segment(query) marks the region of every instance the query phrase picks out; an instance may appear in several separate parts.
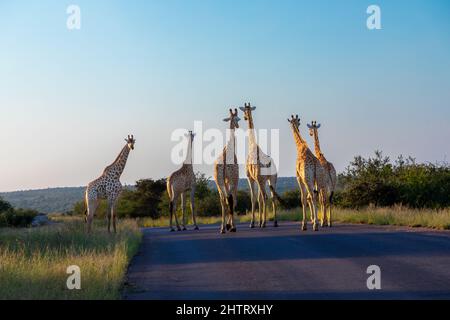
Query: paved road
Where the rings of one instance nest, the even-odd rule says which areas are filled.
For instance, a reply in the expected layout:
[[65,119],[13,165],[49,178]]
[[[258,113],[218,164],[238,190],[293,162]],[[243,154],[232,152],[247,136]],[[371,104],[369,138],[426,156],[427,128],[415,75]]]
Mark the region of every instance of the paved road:
[[[219,226],[203,226],[201,230],[169,233],[167,228],[145,229],[143,244],[138,254],[133,260],[128,273],[128,283],[122,296],[127,299],[389,299],[393,298],[450,299],[450,232],[438,232],[426,230],[415,230],[399,227],[384,227],[338,224],[331,229],[322,229],[318,232],[300,232],[297,224],[283,222],[279,228],[250,229],[245,225],[239,225],[237,234],[218,235]],[[381,290],[375,291],[366,289],[367,267],[375,264],[381,267]]]

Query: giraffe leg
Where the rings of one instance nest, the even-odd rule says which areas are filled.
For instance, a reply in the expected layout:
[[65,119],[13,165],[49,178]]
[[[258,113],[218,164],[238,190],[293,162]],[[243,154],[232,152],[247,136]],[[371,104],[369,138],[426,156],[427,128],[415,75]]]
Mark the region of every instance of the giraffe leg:
[[116,211],[115,213],[116,207],[116,202],[114,201],[111,207],[111,214],[112,218],[113,230],[115,234],[117,233],[116,224]]
[[237,186],[236,186],[231,193],[232,193],[233,197],[233,203],[230,209],[230,215],[231,225],[230,232],[236,232],[236,227],[234,221],[234,215],[237,204]]
[[220,194],[220,199],[222,215],[221,226],[220,232],[221,234],[225,234],[226,232],[226,201],[224,196],[221,191]]
[[106,214],[108,222],[108,229],[107,227],[108,233],[110,233],[111,223],[112,208],[111,203],[110,201],[107,201],[107,205]]
[[99,201],[96,199],[88,199],[87,204],[88,202],[87,209],[87,232],[90,233],[91,233],[92,229],[92,224],[95,212],[96,212],[98,205]]
[[322,223],[323,221],[324,226],[327,226],[327,212],[328,204],[326,191],[324,191],[322,196],[323,208],[322,210],[323,214]]
[[[174,211],[173,204],[174,202],[173,191],[170,193],[169,191],[169,216],[170,232],[176,231],[173,228],[173,215]],[[171,189],[173,188],[169,187],[167,187]]]
[[182,230],[184,231],[188,230],[186,228],[185,213],[186,205],[185,196],[185,192],[182,192],[181,195],[181,202],[182,216],[182,220],[181,222],[182,226]]
[[307,229],[307,217],[306,208],[308,201],[307,203],[307,198],[306,193],[307,195],[306,189],[304,185],[299,178],[298,181],[300,192],[301,200],[301,204],[303,213],[302,218],[302,228],[301,226],[302,231],[306,231]]
[[179,195],[176,193],[172,193],[172,200],[170,203],[170,230],[171,232],[175,231],[173,227],[172,220],[174,216],[177,230],[179,231],[181,230],[179,226],[177,215],[177,199]]
[[274,227],[278,227],[277,214],[277,209],[275,201],[275,196],[274,191],[276,187],[277,175],[272,175],[269,180],[269,186],[271,186],[271,196],[272,204],[274,219]]
[[248,177],[248,181],[250,194],[251,200],[251,212],[252,216],[250,226],[250,228],[254,228],[255,216],[256,194],[255,196],[255,185],[253,181],[250,177]]
[[199,228],[196,222],[195,207],[195,188],[191,188],[190,197],[190,207],[192,216],[192,220],[194,225],[194,230],[199,230]]
[[316,206],[317,202],[317,195],[314,191],[314,185],[312,184],[306,184],[305,186],[308,194],[311,198],[311,202],[310,200],[309,203],[311,214],[313,221],[313,229],[314,231],[318,231],[318,222]]
[[332,227],[332,211],[333,197],[334,193],[332,190],[329,198],[328,213],[328,227]]
[[258,200],[259,208],[259,227],[261,228],[265,228],[265,222],[266,206],[265,199],[266,201],[266,196],[264,182],[262,181],[258,181],[258,186],[259,202]]

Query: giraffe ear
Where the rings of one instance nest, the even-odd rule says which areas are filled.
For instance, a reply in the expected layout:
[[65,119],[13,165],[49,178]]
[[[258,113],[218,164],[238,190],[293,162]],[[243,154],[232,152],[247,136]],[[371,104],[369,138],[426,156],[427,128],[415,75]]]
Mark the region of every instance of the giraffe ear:
[[245,108],[243,107],[239,107],[240,110],[244,112],[245,110]]
[[253,111],[257,108],[255,106],[250,108],[252,109],[251,110]]
[[227,122],[231,120],[231,118],[226,118],[222,120],[225,122]]
[[310,130],[311,129],[313,128],[308,122],[307,126]]
[[321,127],[321,124],[318,124],[316,127],[317,129]]

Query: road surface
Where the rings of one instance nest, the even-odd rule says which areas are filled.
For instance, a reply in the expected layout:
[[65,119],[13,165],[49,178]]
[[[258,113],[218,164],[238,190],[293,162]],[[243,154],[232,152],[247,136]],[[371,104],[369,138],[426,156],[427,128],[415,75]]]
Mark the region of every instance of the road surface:
[[[315,299],[450,299],[450,232],[440,232],[422,229],[338,224],[331,229],[321,228],[319,232],[313,232],[311,226],[307,232],[300,232],[298,223],[282,222],[279,228],[249,229],[247,225],[238,225],[238,232],[219,235],[219,226],[203,226],[200,231],[169,232],[167,228],[144,229],[143,243],[138,254],[131,262],[123,295],[125,299]],[[370,275],[366,273],[369,265],[378,265],[381,269],[381,290],[368,290],[366,282]]]

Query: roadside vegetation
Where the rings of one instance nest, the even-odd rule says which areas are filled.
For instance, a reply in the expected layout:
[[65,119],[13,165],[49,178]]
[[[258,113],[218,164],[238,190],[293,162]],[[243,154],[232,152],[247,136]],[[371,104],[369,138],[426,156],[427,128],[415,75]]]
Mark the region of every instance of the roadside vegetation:
[[[442,230],[450,230],[450,209],[414,209],[398,206],[384,208],[369,207],[362,209],[335,208],[333,212],[333,222],[379,225],[387,225],[417,227],[423,227]],[[296,209],[282,210],[277,213],[278,221],[301,221],[303,216],[301,208],[294,208]],[[139,225],[143,227],[169,227],[169,220],[166,216],[157,219],[147,218],[143,218],[138,220]],[[197,223],[201,225],[221,223],[221,216],[214,216],[212,217],[201,217],[197,218]],[[248,214],[236,216],[236,222],[242,222],[249,223],[251,220],[251,214],[247,213]],[[307,215],[308,223],[310,217],[309,210],[307,210]],[[258,213],[255,214],[256,221],[259,221]],[[190,217],[187,218],[188,224],[192,223]],[[273,217],[269,214],[268,217],[271,222]]]
[[[55,217],[55,221],[60,222],[51,225],[37,228],[0,228],[0,299],[118,299],[126,270],[132,256],[137,252],[141,239],[141,232],[135,220],[122,220],[118,225],[118,232],[115,236],[107,233],[104,221],[96,221],[92,235],[86,235],[85,225],[80,217]],[[66,268],[72,265],[80,266],[81,273],[81,290],[68,290],[66,284],[68,276]]]

